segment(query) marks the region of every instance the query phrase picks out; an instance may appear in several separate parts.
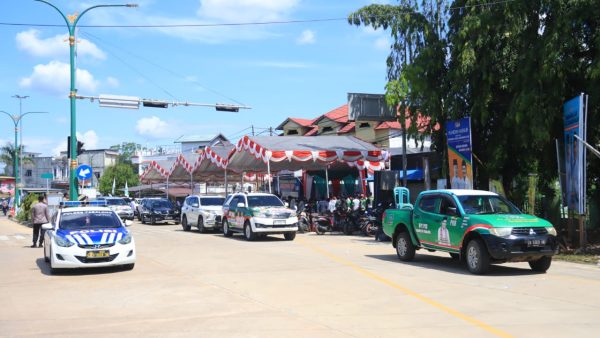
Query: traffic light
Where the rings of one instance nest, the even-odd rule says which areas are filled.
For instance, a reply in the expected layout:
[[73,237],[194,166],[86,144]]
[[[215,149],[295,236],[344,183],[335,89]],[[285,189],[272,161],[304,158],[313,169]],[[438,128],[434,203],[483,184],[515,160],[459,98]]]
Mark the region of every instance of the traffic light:
[[239,112],[239,106],[224,104],[217,104],[215,107],[216,111],[220,111],[235,112]]
[[83,153],[84,149],[83,150],[84,143],[80,141],[77,141],[77,152],[76,152],[78,156],[82,153]]
[[[77,142],[76,155],[79,156],[85,150],[83,149],[84,143],[82,142],[77,140]],[[71,140],[70,136],[68,136],[67,141],[67,157],[70,158],[71,154]]]

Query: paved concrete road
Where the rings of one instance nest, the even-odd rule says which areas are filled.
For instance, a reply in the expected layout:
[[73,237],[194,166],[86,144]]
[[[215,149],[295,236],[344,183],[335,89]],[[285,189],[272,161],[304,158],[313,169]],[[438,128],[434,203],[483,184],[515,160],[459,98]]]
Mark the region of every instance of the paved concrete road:
[[40,249],[31,249],[31,229],[2,219],[0,225],[0,336],[109,336],[280,337],[408,337],[482,337],[505,336],[528,337],[597,337],[600,332],[600,268],[555,261],[547,274],[533,274],[525,263],[494,266],[488,276],[474,276],[444,254],[420,253],[413,263],[399,263],[390,243],[377,243],[369,238],[334,235],[300,235],[291,243],[277,236],[257,242],[246,242],[239,237],[225,238],[221,235],[182,231],[180,226],[134,224],[131,228],[137,243],[138,261],[133,271],[123,271],[118,269],[73,271],[51,276]]

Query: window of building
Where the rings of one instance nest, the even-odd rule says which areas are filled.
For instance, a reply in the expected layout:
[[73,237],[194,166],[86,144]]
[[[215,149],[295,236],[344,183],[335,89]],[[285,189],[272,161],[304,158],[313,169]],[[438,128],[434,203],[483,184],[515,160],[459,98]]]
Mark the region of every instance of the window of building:
[[297,135],[298,133],[298,131],[294,129],[290,130],[288,130],[287,135]]
[[324,133],[333,131],[333,128],[329,126],[328,127],[324,127],[322,131]]
[[27,169],[26,172],[25,176],[30,177],[32,176],[32,171],[31,169]]
[[364,123],[360,123],[359,128],[369,128],[370,126],[371,125],[367,122],[362,122]]

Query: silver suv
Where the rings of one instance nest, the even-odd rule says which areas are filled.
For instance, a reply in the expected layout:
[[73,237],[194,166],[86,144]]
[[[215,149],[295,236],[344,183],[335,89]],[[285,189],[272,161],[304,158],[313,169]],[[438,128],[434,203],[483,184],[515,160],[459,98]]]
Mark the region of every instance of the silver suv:
[[210,229],[219,229],[221,226],[221,222],[223,213],[222,208],[225,198],[220,196],[205,196],[191,195],[186,198],[181,209],[181,223],[184,231],[189,231],[193,225],[198,228],[199,232],[203,233]]

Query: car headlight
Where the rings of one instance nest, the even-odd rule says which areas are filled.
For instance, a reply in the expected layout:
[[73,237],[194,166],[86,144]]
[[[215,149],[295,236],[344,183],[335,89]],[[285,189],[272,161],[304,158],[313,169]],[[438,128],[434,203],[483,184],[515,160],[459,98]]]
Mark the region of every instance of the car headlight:
[[501,237],[507,237],[511,235],[512,229],[511,227],[494,227],[489,229],[490,233],[491,233],[496,236]]
[[128,244],[132,241],[132,237],[130,233],[127,233],[122,239],[118,241],[121,244]]
[[76,243],[71,242],[64,238],[59,236],[57,236],[54,238],[57,245],[61,247],[70,247],[74,245]]
[[555,228],[553,227],[546,227],[547,233],[550,235],[557,236],[557,232]]

